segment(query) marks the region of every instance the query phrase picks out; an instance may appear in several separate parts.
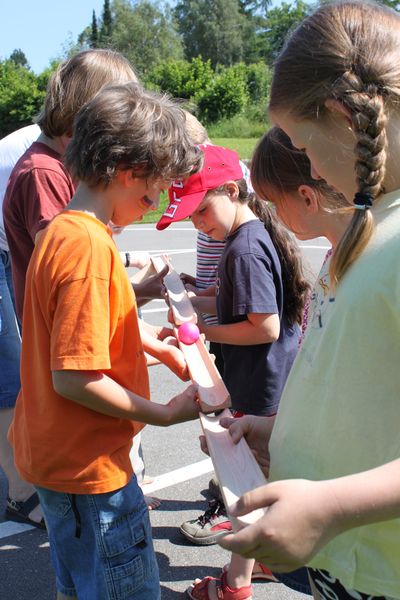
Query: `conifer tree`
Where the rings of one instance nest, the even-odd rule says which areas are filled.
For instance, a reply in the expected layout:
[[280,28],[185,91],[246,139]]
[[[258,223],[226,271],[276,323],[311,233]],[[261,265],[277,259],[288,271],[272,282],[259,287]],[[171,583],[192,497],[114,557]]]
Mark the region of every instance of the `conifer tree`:
[[95,10],[93,10],[92,19],[91,32],[90,37],[90,41],[89,43],[91,48],[96,48],[98,47],[99,37],[98,33],[97,20]]
[[112,33],[112,18],[110,4],[110,0],[104,0],[102,19],[102,23],[100,31],[100,37],[99,39],[102,45],[107,45],[111,41]]

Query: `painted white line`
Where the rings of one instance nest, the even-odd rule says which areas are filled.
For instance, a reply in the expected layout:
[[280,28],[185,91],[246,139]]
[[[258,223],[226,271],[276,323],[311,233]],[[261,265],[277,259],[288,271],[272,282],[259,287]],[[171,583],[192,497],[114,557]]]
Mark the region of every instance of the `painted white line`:
[[6,521],[0,524],[0,539],[28,531],[35,528],[28,524],[19,523],[11,521]]
[[[160,235],[160,231],[155,228],[157,227],[150,227],[139,226],[135,227],[127,227],[122,230],[125,231],[133,231],[137,232],[144,231],[152,231],[156,232]],[[179,231],[195,231],[195,227],[177,228],[175,227],[171,228],[169,227],[162,231],[169,233]]]
[[144,486],[143,490],[146,495],[177,484],[200,476],[213,471],[212,463],[210,457],[204,460],[175,470],[156,477],[153,482]]
[[315,249],[328,250],[332,247],[331,246],[307,245],[300,245],[300,248],[307,249]]
[[[192,253],[196,252],[196,248],[170,248],[166,249],[148,250],[148,253],[155,257],[155,256],[159,256],[165,254],[172,255],[170,254]],[[131,250],[127,249],[129,250],[122,250],[122,252],[128,252],[134,255],[135,251],[136,250]]]
[[154,313],[161,312],[165,312],[169,309],[166,307],[164,308],[146,309],[145,310],[141,309],[142,314]]
[[189,253],[193,253],[197,251],[195,248],[188,248],[186,249],[173,249],[153,250],[148,252],[152,254],[152,255],[157,256],[162,254],[166,254],[170,255],[175,254]]

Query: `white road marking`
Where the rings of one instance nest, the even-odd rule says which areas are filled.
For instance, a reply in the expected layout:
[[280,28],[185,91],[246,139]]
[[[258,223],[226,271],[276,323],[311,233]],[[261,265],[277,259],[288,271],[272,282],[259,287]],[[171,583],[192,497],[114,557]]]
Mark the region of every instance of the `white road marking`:
[[28,524],[18,523],[11,521],[6,521],[0,524],[0,539],[28,531],[35,527]]
[[191,479],[195,478],[199,476],[213,471],[212,463],[210,458],[208,458],[199,462],[183,467],[162,475],[156,476],[153,482],[144,486],[143,490],[146,495]]
[[[149,227],[139,226],[137,227],[127,227],[122,230],[125,231],[133,231],[137,232],[144,231],[153,231],[157,233],[158,235],[161,232],[154,227]],[[194,227],[184,227],[180,228],[174,227],[172,228],[167,228],[163,231],[167,232],[186,231],[195,231]]]

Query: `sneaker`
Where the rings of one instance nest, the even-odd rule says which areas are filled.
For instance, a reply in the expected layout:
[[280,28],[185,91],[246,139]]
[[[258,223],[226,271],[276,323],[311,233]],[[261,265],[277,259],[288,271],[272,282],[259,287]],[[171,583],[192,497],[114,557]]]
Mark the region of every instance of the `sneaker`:
[[189,540],[196,545],[211,545],[216,543],[218,538],[227,532],[232,530],[232,526],[226,512],[225,507],[219,500],[210,500],[209,507],[204,514],[199,516],[197,519],[184,522],[180,528],[181,533]]

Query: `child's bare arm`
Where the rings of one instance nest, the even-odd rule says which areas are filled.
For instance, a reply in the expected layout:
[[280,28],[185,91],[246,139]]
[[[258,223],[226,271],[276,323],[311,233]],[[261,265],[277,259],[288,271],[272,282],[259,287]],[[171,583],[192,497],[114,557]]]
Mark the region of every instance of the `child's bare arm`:
[[247,320],[232,324],[216,325],[207,325],[199,323],[200,331],[204,333],[207,339],[211,341],[236,345],[251,345],[271,343],[279,339],[280,329],[279,315],[275,314],[252,313],[247,315]]
[[266,515],[253,525],[245,528],[236,534],[226,536],[219,543],[228,550],[266,563],[274,571],[291,571],[306,563],[327,543],[336,536],[350,529],[382,521],[394,519],[400,517],[400,458],[385,465],[360,473],[326,481],[311,481],[296,479],[273,482],[244,495],[238,502],[234,514],[241,515],[261,507],[269,507]]
[[114,417],[134,420],[154,425],[164,426],[195,419],[198,415],[199,409],[196,386],[191,385],[183,392],[173,398],[165,405],[151,402],[140,396],[126,389],[102,372],[96,371],[81,371],[64,370],[52,372],[53,387],[58,394],[92,410]]
[[216,299],[215,295],[203,295],[197,294],[195,295],[189,291],[188,293],[193,306],[198,312],[206,314],[217,314]]

